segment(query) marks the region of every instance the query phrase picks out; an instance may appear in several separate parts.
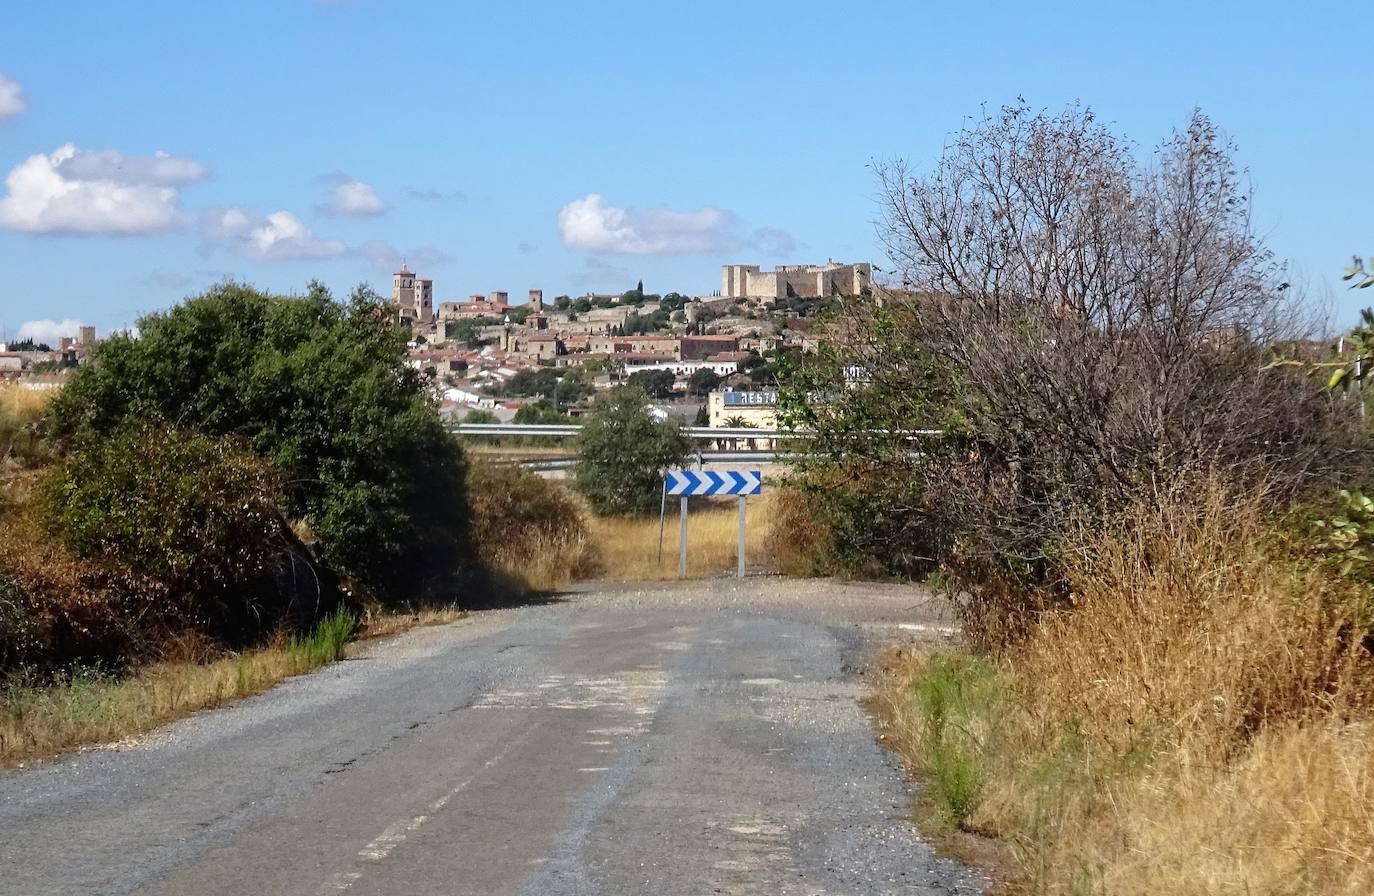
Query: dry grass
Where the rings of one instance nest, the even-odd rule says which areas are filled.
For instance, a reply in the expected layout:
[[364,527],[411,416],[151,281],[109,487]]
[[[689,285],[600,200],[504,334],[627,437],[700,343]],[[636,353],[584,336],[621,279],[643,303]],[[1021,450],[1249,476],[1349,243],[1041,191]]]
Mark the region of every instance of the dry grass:
[[[679,520],[675,501],[670,500],[664,528],[662,562],[658,560],[659,518],[591,518],[589,527],[600,554],[603,575],[609,579],[621,581],[676,579],[678,575]],[[693,498],[690,507],[688,531],[688,578],[705,578],[736,569],[738,544],[738,506],[735,499],[708,506],[703,499]],[[772,500],[766,492],[763,497],[749,499],[746,521],[746,562],[749,568],[771,567],[772,561],[766,546]]]
[[474,460],[468,471],[468,498],[472,514],[472,536],[482,563],[498,577],[499,588],[518,594],[555,591],[594,574],[598,568],[598,554],[588,532],[585,509],[562,483],[546,480],[531,471]]
[[391,610],[378,606],[365,609],[359,624],[358,639],[365,640],[391,636],[415,628],[447,624],[463,618],[468,614],[456,605],[424,608],[407,612]]
[[[264,691],[288,677],[303,674],[344,657],[348,640],[355,632],[353,616],[337,615],[324,620],[313,634],[298,639],[280,635],[261,648],[205,661],[188,660],[147,665],[125,679],[93,672],[71,674],[60,682],[29,686],[17,681],[0,689],[0,770],[86,747],[126,742],[155,728],[198,711],[217,708]],[[454,607],[410,613],[378,613],[365,616],[360,636],[370,638],[396,634],[414,627],[448,623],[465,615]],[[205,646],[193,642],[187,649],[188,654],[199,654]]]
[[40,417],[56,393],[56,389],[29,389],[15,383],[0,383],[0,413],[24,420],[32,420]]
[[1012,851],[1017,882],[1035,893],[1192,894],[1374,893],[1374,757],[1371,668],[1348,588],[1270,554],[1258,506],[1213,491],[1137,509],[1115,532],[1080,537],[1070,567],[1075,606],[1043,617],[1025,642],[998,659],[904,651],[889,656],[880,696],[882,733],[929,782],[927,816],[945,824],[1002,836]]
[[52,449],[38,435],[38,422],[56,390],[34,390],[23,388],[17,384],[0,382],[0,477],[15,469],[33,468],[39,466],[51,459]]

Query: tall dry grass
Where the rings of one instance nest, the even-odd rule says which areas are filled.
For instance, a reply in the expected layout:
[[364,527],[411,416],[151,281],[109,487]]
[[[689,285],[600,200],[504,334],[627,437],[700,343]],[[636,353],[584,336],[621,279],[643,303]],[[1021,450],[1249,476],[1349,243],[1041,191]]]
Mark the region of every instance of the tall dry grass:
[[266,647],[207,662],[192,660],[151,664],[126,679],[94,671],[74,671],[58,680],[27,684],[19,677],[0,687],[0,769],[79,747],[126,739],[196,711],[217,707],[260,692],[287,677],[308,672],[343,658],[357,622],[349,612],[340,608],[305,636],[279,636]]
[[29,389],[17,383],[0,382],[0,413],[27,420],[32,420],[40,417],[56,393],[56,389]]
[[595,574],[599,567],[599,553],[588,529],[585,512],[575,497],[560,483],[547,480],[528,470],[474,459],[470,465],[467,480],[473,539],[479,559],[501,580],[497,586],[518,593],[555,591]]
[[890,657],[879,701],[885,736],[927,778],[930,815],[962,828],[1001,836],[1010,847],[1014,875],[1030,892],[1102,894],[1352,894],[1374,892],[1374,673],[1365,643],[1365,616],[1359,588],[1298,564],[1274,548],[1261,503],[1211,488],[1135,507],[1106,532],[1082,532],[1071,541],[1067,565],[1074,592],[1072,606],[1044,615],[1025,641],[994,660],[904,652]]
[[264,691],[288,677],[303,674],[346,657],[352,639],[392,636],[413,628],[451,623],[464,616],[455,606],[404,614],[374,610],[358,620],[342,609],[324,620],[311,632],[301,637],[280,633],[262,647],[230,655],[217,655],[215,648],[192,636],[168,647],[169,653],[182,652],[185,656],[143,666],[130,676],[122,677],[91,671],[76,671],[56,681],[43,679],[28,683],[19,677],[0,683],[0,770],[84,747],[121,742],[198,711],[217,708]]
[[[679,571],[679,517],[676,502],[670,499],[663,527],[662,556],[659,560],[660,521],[658,517],[589,518],[589,529],[599,551],[602,575],[609,579],[623,581],[676,579]],[[703,505],[704,499],[694,498],[689,506],[688,535],[688,578],[704,578],[734,571],[737,565],[738,549],[738,506],[734,498],[728,502]],[[773,500],[766,491],[762,497],[749,499],[746,514],[746,564],[749,569],[770,569],[774,566],[768,538]]]
[[32,390],[15,383],[0,382],[0,475],[9,467],[32,468],[50,460],[52,449],[38,434],[39,422],[56,390]]

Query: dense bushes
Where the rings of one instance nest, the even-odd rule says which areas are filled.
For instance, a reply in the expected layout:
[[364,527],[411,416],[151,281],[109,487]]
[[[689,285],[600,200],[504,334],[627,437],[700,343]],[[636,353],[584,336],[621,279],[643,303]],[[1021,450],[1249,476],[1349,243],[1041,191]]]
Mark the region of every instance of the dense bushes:
[[332,575],[320,568],[289,528],[280,508],[280,478],[263,461],[232,440],[177,430],[162,423],[127,424],[106,437],[85,437],[45,479],[45,517],[50,530],[86,559],[123,564],[156,582],[166,595],[159,613],[169,620],[235,639],[258,634],[291,614],[307,622],[339,600]]
[[452,603],[461,585],[483,586],[468,539],[464,456],[444,426],[424,385],[406,364],[404,338],[376,297],[364,290],[342,305],[316,284],[304,298],[273,297],[235,284],[223,284],[174,308],[142,319],[140,338],[116,337],[98,346],[93,364],[75,371],[39,420],[40,401],[0,396],[5,419],[22,419],[36,449],[19,452],[7,441],[0,483],[0,672],[22,667],[53,671],[87,664],[116,669],[165,655],[176,643],[200,643],[199,654],[254,641],[280,627],[304,632],[341,602],[340,576],[348,578],[356,602],[406,602],[432,596]]
[[473,539],[483,565],[505,579],[505,584],[521,590],[550,590],[561,588],[596,571],[597,559],[581,510],[562,486],[516,466],[474,461],[469,468],[467,489],[470,503]]
[[166,593],[161,584],[119,563],[84,560],[45,527],[35,501],[10,493],[11,503],[0,520],[0,675],[20,667],[49,670],[71,665],[120,666],[153,655]]
[[304,521],[319,540],[323,560],[381,599],[395,601],[444,590],[469,563],[463,458],[414,371],[404,363],[405,339],[375,295],[361,289],[348,304],[337,303],[316,283],[302,299],[270,296],[240,285],[224,284],[173,309],[141,319],[139,339],[116,337],[101,345],[94,365],[79,369],[48,411],[52,432],[68,446],[89,437],[109,437],[128,421],[157,417],[210,436],[236,436],[279,473],[286,516]]

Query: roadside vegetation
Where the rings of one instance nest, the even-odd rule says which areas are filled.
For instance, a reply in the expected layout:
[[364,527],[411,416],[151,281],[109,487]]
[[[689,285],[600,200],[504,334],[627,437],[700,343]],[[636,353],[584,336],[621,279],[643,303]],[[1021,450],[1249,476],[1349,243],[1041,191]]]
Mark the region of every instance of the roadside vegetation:
[[581,513],[563,490],[522,471],[469,467],[461,447],[445,428],[425,382],[405,362],[405,339],[378,297],[363,289],[341,303],[316,283],[300,298],[271,296],[227,282],[140,322],[140,338],[116,337],[98,345],[93,365],[78,369],[60,391],[36,392],[9,386],[0,391],[0,766],[138,732],[179,716],[258,692],[278,680],[340,659],[356,628],[370,636],[455,617],[455,607],[498,602],[528,591],[559,587],[595,567]]
[[557,591],[596,574],[601,566],[601,555],[580,503],[564,487],[517,466],[480,460],[469,468],[469,490],[474,541],[482,564],[499,577],[502,590],[517,594]]
[[782,371],[787,423],[816,431],[776,512],[779,565],[791,572],[926,578],[952,597],[962,613],[964,644],[959,650],[895,649],[884,656],[875,707],[880,733],[924,781],[919,816],[957,848],[984,834],[1002,846],[1001,874],[1018,889],[1036,893],[1365,893],[1374,888],[1374,636],[1374,503],[1367,499],[1374,449],[1356,381],[1368,373],[1368,323],[1345,337],[1343,355],[1313,331],[1301,298],[1249,226],[1248,199],[1232,148],[1200,112],[1160,146],[1149,164],[1084,108],[1051,115],[1016,106],[991,114],[956,136],[933,172],[915,174],[899,163],[879,167],[894,282],[877,303],[847,305],[827,318],[821,350]]

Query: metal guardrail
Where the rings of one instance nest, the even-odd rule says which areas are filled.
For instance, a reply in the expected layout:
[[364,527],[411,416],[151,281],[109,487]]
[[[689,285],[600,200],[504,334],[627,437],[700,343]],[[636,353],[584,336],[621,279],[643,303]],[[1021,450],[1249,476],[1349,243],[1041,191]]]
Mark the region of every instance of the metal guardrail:
[[[789,455],[783,451],[743,450],[741,451],[710,451],[695,453],[689,456],[689,462],[706,466],[725,463],[775,463],[785,461]],[[504,463],[535,471],[551,471],[568,469],[577,462],[577,457],[513,458],[505,461],[495,460],[489,462]]]
[[[479,424],[457,423],[450,428],[459,435],[556,437],[574,437],[580,433],[582,426],[578,424]],[[749,439],[790,440],[806,438],[810,433],[772,429],[748,428],[719,428],[692,426],[681,428],[684,434],[693,439]]]
[[[485,424],[457,423],[452,425],[451,430],[460,435],[555,437],[574,437],[580,433],[582,424]],[[692,439],[720,439],[795,440],[809,438],[811,432],[774,429],[688,426],[681,429],[683,433]],[[938,435],[943,431],[932,429],[914,429],[901,433],[912,437]]]

